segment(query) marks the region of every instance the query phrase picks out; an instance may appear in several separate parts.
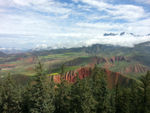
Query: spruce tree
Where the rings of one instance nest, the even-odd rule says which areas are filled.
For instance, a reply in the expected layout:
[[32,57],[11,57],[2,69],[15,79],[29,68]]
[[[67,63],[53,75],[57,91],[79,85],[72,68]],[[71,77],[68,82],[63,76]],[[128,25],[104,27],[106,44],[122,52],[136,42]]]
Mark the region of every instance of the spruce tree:
[[31,93],[31,86],[28,84],[23,88],[22,93],[22,109],[23,113],[30,113],[29,109],[30,111],[30,106],[29,108],[30,104],[30,98],[32,97],[30,91]]
[[2,87],[3,89],[2,85],[2,81],[0,81],[0,111],[1,113],[2,101]]
[[54,106],[53,102],[54,100],[54,87],[52,82],[54,81],[49,82],[48,78],[45,73],[43,67],[43,65],[39,62],[37,66],[36,67],[36,71],[37,73],[35,77],[35,83],[33,83],[30,90],[29,91],[31,92],[27,92],[30,94],[28,94],[29,98],[28,105],[29,103],[28,108],[30,113],[53,113],[55,109]]
[[120,86],[118,83],[115,88],[115,113],[129,113],[130,111],[129,107],[130,103],[130,96],[129,98],[130,94],[130,90]]
[[70,85],[67,81],[63,80],[60,81],[62,82],[56,85],[57,86],[55,90],[55,104],[56,110],[55,108],[55,113],[69,113],[70,107],[70,94],[71,88],[70,90]]
[[96,64],[94,70],[93,68],[92,79],[93,79],[92,82],[93,95],[98,104],[97,103],[96,109],[96,113],[108,113],[110,110],[110,105],[108,95],[109,95],[107,86],[106,77],[106,76],[103,70],[98,68],[98,67]]
[[107,113],[115,113],[115,93],[114,89],[113,89],[109,91],[109,97],[110,107],[110,111]]
[[137,81],[133,81],[131,86],[130,89],[130,106],[129,104],[130,108],[130,113],[140,113],[140,100],[141,96],[139,94],[139,84],[138,86]]
[[95,108],[97,103],[93,97],[92,92],[91,82],[89,78],[85,78],[81,80],[78,78],[75,84],[73,86],[72,84],[71,100],[71,113],[95,113],[95,109],[97,108]]
[[55,94],[55,104],[56,110],[55,108],[55,113],[69,113],[70,111],[70,100],[71,96],[70,98],[71,90],[71,84],[67,82],[64,78],[64,65],[62,65],[61,68],[60,76],[60,80],[61,82],[57,84],[56,83]]
[[139,87],[140,91],[139,93],[141,98],[141,112],[144,113],[149,113],[150,111],[150,95],[149,97],[150,93],[150,72],[148,71],[146,75],[141,77],[140,79],[140,83]]
[[0,113],[19,113],[23,112],[21,110],[21,100],[22,102],[21,97],[21,91],[20,89],[16,84],[12,77],[9,75],[10,76],[6,77],[2,85],[1,86],[1,100],[0,109]]

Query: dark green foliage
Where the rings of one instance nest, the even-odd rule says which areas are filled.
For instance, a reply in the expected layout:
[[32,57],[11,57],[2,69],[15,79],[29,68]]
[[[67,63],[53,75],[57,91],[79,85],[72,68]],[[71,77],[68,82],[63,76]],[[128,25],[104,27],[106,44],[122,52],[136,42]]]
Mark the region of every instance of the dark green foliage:
[[42,63],[41,65],[40,61],[36,68],[37,72],[37,75],[35,79],[35,82],[34,82],[29,90],[28,99],[29,97],[28,104],[28,108],[30,113],[53,113],[55,109],[54,104],[53,106],[54,94],[54,89],[53,89],[54,87],[52,81],[49,81],[48,78],[45,73],[44,74]]
[[2,104],[2,89],[3,87],[1,81],[0,83],[0,107]]
[[110,109],[108,98],[109,95],[107,87],[106,78],[105,74],[104,74],[103,70],[100,70],[97,66],[97,64],[93,70],[92,77],[92,87],[93,91],[92,89],[94,99],[97,101],[96,109],[96,113],[107,113],[111,110]]
[[66,82],[68,81],[62,80],[60,84],[57,84],[56,88],[55,89],[55,104],[56,110],[55,108],[55,113],[69,113],[70,107],[70,97],[71,99],[70,95],[71,91],[70,93],[71,89],[69,88],[71,88],[69,83]]
[[127,88],[120,88],[118,84],[116,85],[115,94],[115,113],[130,113],[130,108],[129,110],[130,105],[129,107],[130,103],[130,95],[129,97],[130,93],[130,90]]
[[82,80],[78,79],[77,80],[75,84],[73,86],[72,84],[71,100],[71,113],[95,113],[96,109],[95,111],[97,103],[97,102],[93,97],[92,92],[92,88],[90,82],[91,82],[89,78],[86,78]]
[[61,74],[60,80],[61,78],[61,83],[57,84],[55,90],[55,109],[56,107],[55,112],[56,113],[69,113],[70,111],[70,100],[71,96],[70,98],[71,90],[71,86],[67,81],[63,79],[64,75],[64,65],[61,66],[61,71],[60,76]]
[[115,92],[115,113],[150,113],[150,72],[148,72],[144,77],[143,75],[137,83],[135,80],[131,87],[127,88],[119,87],[121,86],[116,85]]
[[17,86],[16,85],[14,81],[11,77],[10,74],[4,81],[1,85],[1,89],[0,94],[1,92],[0,97],[1,95],[0,100],[0,113],[21,113],[21,103],[22,101],[20,88]]
[[27,85],[23,86],[19,86],[11,76],[1,80],[0,85],[0,113],[150,113],[150,72],[143,76],[137,81],[133,81],[132,85],[127,87],[117,84],[115,88],[109,90],[107,86],[107,81],[105,73],[103,69],[101,69],[96,65],[92,72],[91,76],[87,77],[83,79],[79,79],[80,77],[76,75],[76,83],[70,83],[64,79],[64,64],[61,68],[61,74],[60,78],[61,82],[59,83],[54,83],[52,78],[51,80],[48,76],[47,77],[42,65],[40,61],[36,68],[37,73],[33,80],[28,83]]
[[139,94],[139,88],[138,84],[134,81],[132,84],[131,88],[129,89],[131,90],[130,95],[130,113],[140,113],[140,98],[141,98]]
[[139,88],[139,92],[141,103],[141,112],[144,113],[149,113],[150,111],[150,72],[146,72],[148,73],[146,75],[141,77],[140,80]]
[[30,107],[30,102],[29,104],[30,100],[31,94],[30,96],[31,92],[30,94],[31,88],[28,84],[23,90],[22,93],[22,109],[23,113],[31,113],[29,112],[30,108],[29,105]]

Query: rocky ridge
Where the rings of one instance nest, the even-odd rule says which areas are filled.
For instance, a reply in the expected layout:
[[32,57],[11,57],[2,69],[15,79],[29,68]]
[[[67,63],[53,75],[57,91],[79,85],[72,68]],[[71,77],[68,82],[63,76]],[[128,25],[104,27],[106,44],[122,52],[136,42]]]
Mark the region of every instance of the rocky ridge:
[[[90,77],[92,73],[92,68],[90,67],[82,67],[74,71],[70,71],[66,73],[63,75],[63,79],[71,83],[74,83],[76,81],[76,77],[79,76],[79,79],[84,79],[82,78]],[[111,88],[113,87],[118,83],[122,85],[126,85],[130,83],[131,80],[124,76],[119,73],[115,72],[113,72],[107,69],[103,69],[106,75],[106,78],[108,83],[108,87]],[[55,81],[53,82],[60,83],[61,81],[61,75],[54,75],[52,79]]]

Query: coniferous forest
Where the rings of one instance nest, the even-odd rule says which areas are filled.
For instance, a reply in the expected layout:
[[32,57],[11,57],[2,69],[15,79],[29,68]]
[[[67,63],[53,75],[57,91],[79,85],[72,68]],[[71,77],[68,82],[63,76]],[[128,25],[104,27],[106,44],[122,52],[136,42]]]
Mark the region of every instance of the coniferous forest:
[[83,79],[79,79],[77,75],[75,83],[69,83],[63,79],[63,67],[61,74],[61,83],[54,83],[50,78],[46,76],[46,72],[45,72],[41,63],[36,66],[36,75],[33,80],[29,81],[28,84],[22,85],[17,84],[15,80],[10,75],[6,78],[3,79],[0,85],[0,113],[150,113],[150,72],[143,76],[141,76],[139,80],[134,80],[130,85],[126,86],[121,86],[120,84],[116,84],[116,86],[111,89],[107,87],[106,76],[104,72],[95,65],[95,66],[90,77],[87,77]]

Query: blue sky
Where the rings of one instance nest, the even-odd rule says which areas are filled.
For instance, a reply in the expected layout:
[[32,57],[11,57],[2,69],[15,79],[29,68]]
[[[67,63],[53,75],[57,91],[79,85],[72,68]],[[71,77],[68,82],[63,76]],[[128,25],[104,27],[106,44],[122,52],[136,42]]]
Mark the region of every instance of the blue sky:
[[51,46],[55,48],[60,47],[66,47],[81,46],[85,44],[98,43],[121,44],[128,43],[124,46],[133,46],[134,44],[146,41],[150,41],[150,37],[142,37],[137,39],[126,37],[125,36],[123,40],[114,38],[107,39],[101,35],[106,32],[120,32],[124,31],[142,35],[150,33],[150,0],[0,0],[0,48],[23,48],[28,49],[37,47],[42,46],[44,47]]

